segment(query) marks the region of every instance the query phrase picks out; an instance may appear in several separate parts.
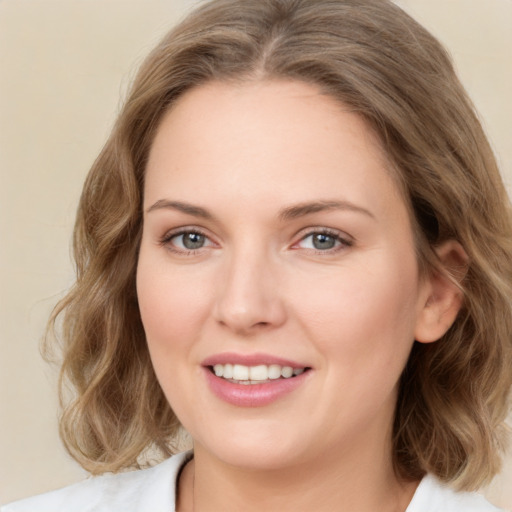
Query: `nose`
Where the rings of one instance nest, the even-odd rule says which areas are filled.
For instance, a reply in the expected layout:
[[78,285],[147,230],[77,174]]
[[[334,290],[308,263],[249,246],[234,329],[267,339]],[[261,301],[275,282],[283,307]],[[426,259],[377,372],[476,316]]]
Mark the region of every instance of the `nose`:
[[214,309],[214,316],[216,321],[239,335],[250,335],[262,330],[275,328],[281,326],[286,320],[286,311],[282,293],[278,265],[269,257],[261,253],[257,254],[246,251],[233,255],[226,264],[226,271],[223,275],[223,280],[218,287]]

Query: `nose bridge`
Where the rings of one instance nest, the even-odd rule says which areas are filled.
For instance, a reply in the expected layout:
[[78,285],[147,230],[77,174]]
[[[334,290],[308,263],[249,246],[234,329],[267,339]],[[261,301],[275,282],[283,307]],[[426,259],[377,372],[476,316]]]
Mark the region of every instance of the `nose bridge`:
[[279,285],[277,263],[267,248],[260,245],[246,243],[234,248],[225,262],[226,268],[217,295],[216,308],[216,317],[219,322],[237,332],[250,332],[256,328],[278,326],[284,321],[285,315],[284,306]]

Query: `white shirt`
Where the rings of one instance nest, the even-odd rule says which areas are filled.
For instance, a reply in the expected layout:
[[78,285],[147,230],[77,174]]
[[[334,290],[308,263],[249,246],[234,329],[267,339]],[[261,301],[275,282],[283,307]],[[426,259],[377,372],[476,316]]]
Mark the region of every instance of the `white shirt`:
[[[0,507],[0,512],[153,512],[175,512],[176,481],[181,467],[192,457],[191,452],[176,455],[153,467],[148,469],[116,474],[109,474],[90,478],[82,482],[61,489],[25,499]],[[428,475],[421,482],[406,512],[499,512],[499,509],[488,503],[481,495],[474,493],[457,493],[444,486],[433,476]]]

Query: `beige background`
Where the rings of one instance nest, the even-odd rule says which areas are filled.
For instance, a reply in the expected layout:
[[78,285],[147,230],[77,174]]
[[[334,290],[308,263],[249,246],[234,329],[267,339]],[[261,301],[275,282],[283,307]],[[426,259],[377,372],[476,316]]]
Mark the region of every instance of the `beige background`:
[[[75,208],[84,176],[107,135],[120,101],[136,66],[164,32],[194,3],[190,0],[0,0],[0,459],[0,503],[58,487],[83,478],[84,474],[65,453],[59,443],[56,422],[55,371],[41,362],[38,345],[50,309],[73,280],[69,252],[69,242]],[[512,0],[399,0],[400,4],[436,34],[452,52],[461,76],[482,115],[487,130],[499,157],[506,181],[512,183]],[[504,471],[486,492],[493,501],[512,510],[512,457],[510,453]]]

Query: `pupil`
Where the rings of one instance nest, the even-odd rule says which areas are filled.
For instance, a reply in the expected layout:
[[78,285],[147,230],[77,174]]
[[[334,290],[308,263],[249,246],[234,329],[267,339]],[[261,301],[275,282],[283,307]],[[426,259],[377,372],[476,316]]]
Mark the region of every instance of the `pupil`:
[[183,244],[186,248],[191,250],[201,248],[204,244],[205,236],[198,233],[189,233],[183,236]]
[[322,250],[334,248],[335,244],[335,240],[332,236],[324,234],[316,234],[313,238],[313,244],[316,249],[324,249]]

